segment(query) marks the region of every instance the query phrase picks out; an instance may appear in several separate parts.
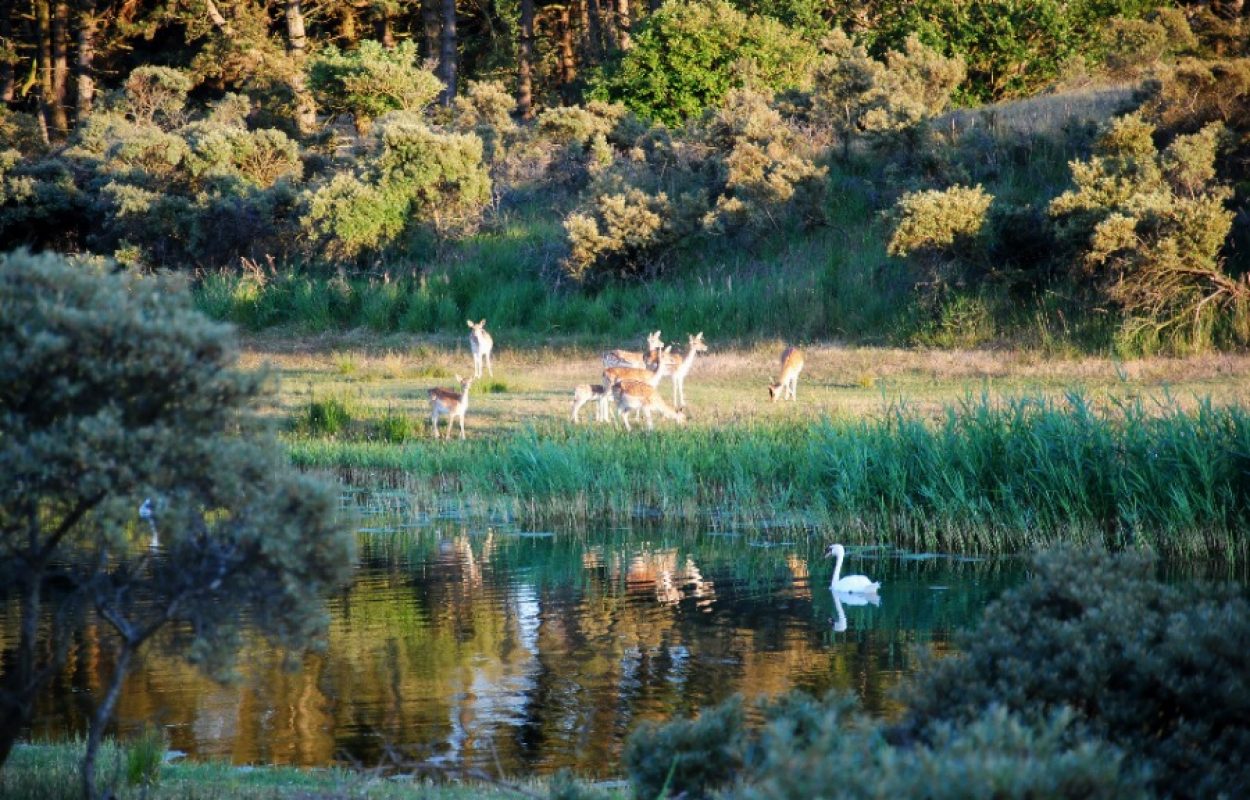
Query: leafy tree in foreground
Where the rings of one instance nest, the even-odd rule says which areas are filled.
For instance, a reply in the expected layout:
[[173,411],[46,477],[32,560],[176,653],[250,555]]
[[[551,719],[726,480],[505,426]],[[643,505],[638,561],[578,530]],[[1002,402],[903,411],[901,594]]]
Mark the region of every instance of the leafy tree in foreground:
[[[157,638],[215,676],[225,676],[239,644],[241,620],[290,651],[315,642],[323,622],[321,598],[345,579],[353,557],[351,536],[335,521],[335,497],[328,487],[289,468],[276,444],[254,429],[248,412],[263,389],[260,376],[238,372],[230,329],[195,312],[189,295],[169,279],[143,277],[51,256],[0,255],[0,475],[0,585],[14,588],[21,632],[0,660],[0,764],[31,715],[35,692],[55,674],[66,648],[59,624],[92,614],[109,633],[113,671],[95,699],[83,768],[84,795],[93,795],[95,757],[131,660],[145,644]],[[138,513],[147,498],[151,528]]]

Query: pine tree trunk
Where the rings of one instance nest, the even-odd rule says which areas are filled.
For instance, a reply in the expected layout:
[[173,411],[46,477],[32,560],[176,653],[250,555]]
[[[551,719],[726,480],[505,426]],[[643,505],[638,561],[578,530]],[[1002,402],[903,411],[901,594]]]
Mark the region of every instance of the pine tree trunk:
[[81,126],[92,111],[95,92],[94,69],[95,43],[98,21],[95,15],[96,0],[80,0],[80,17],[77,48],[76,123]]
[[70,66],[69,68],[70,16],[68,3],[64,0],[56,0],[52,21],[52,65],[53,69],[52,82],[52,124],[60,135],[67,135],[69,128],[69,120],[67,106]]
[[421,14],[424,44],[423,53],[424,58],[428,61],[436,60],[439,55],[439,37],[440,33],[438,0],[421,0]]
[[567,87],[571,85],[576,76],[576,71],[572,22],[569,4],[567,3],[558,9],[557,23],[559,39],[559,56],[560,80],[563,87]]
[[24,726],[30,721],[38,682],[35,676],[39,629],[39,620],[42,610],[41,588],[43,579],[43,570],[25,570],[18,592],[21,611],[20,630],[15,661],[10,673],[5,675],[6,683],[0,699],[4,701],[0,708],[0,768],[5,763]]
[[629,0],[615,0],[616,4],[616,10],[618,34],[618,41],[620,49],[627,50],[632,46],[631,32],[632,22],[630,10]]
[[592,0],[579,0],[579,10],[581,33],[581,44],[583,63],[589,65],[599,64],[599,36],[597,12],[592,16]]
[[443,104],[450,106],[456,97],[457,89],[457,62],[456,0],[442,0],[442,21],[440,63],[440,71],[445,87],[442,99]]
[[[16,70],[14,64],[8,62],[0,63],[0,102],[10,103],[14,100],[16,92]],[[0,0],[0,39],[7,41],[13,41],[13,27],[12,16],[14,12],[13,0]],[[0,763],[4,763],[1,758]]]
[[38,65],[39,103],[39,112],[49,130],[47,139],[51,139],[53,134],[63,135],[65,130],[57,131],[55,122],[57,118],[53,106],[55,95],[53,60],[51,8],[48,0],[35,0],[35,18],[38,41],[37,59]]
[[520,0],[520,23],[518,53],[517,113],[524,119],[530,119],[533,113],[532,102],[532,79],[534,36],[534,0]]
[[375,27],[378,39],[386,49],[393,49],[396,45],[396,40],[394,34],[393,18],[390,6],[383,4],[377,8],[377,15],[375,21]]
[[312,96],[307,86],[307,77],[305,72],[307,41],[301,0],[286,0],[286,14],[288,49],[292,62],[292,69],[289,85],[295,100],[294,119],[298,132],[305,137],[316,130],[316,107]]

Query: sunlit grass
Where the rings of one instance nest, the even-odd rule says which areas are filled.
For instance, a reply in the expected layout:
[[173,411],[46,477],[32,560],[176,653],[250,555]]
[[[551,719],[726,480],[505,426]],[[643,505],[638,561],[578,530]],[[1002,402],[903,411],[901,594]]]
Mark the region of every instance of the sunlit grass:
[[[127,764],[132,761],[134,746],[107,742],[102,747],[98,768],[100,789],[110,788],[117,798],[218,800],[274,800],[318,798],[354,798],[448,800],[469,800],[473,798],[513,798],[521,796],[516,790],[483,782],[436,783],[424,778],[404,778],[372,770],[324,769],[302,769],[287,767],[241,767],[221,762],[177,761],[161,766],[153,783],[127,780]],[[8,800],[78,800],[82,797],[78,774],[83,746],[80,741],[18,745],[0,773],[0,796]],[[541,782],[526,781],[519,787],[529,793],[542,790]]]
[[970,400],[934,421],[901,406],[880,417],[800,422],[783,420],[715,429],[669,428],[639,435],[600,426],[535,425],[498,436],[460,442],[413,441],[400,448],[375,443],[298,439],[289,443],[292,460],[305,468],[401,471],[427,503],[459,502],[466,513],[504,514],[522,520],[578,522],[641,517],[691,521],[729,518],[739,524],[833,527],[850,540],[881,540],[906,549],[972,553],[1017,553],[1063,541],[1110,547],[1143,546],[1173,557],[1245,559],[1250,528],[1250,413],[1240,407],[1150,410],[1135,402],[1098,410],[1082,395],[1060,399]]

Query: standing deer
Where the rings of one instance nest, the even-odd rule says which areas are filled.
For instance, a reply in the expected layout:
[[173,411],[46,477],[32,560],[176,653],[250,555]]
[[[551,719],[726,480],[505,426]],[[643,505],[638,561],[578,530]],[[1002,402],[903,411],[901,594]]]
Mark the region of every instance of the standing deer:
[[610,391],[600,384],[581,384],[575,387],[572,411],[572,421],[575,423],[579,422],[579,410],[593,400],[596,404],[595,420],[600,422],[608,420],[610,415],[609,402],[611,398]]
[[783,399],[797,400],[797,382],[805,362],[802,354],[797,347],[789,346],[782,353],[780,358],[781,370],[777,381],[769,386],[769,395],[772,401]]
[[615,381],[612,389],[617,405],[618,411],[627,431],[631,429],[628,416],[631,411],[639,411],[645,418],[648,430],[653,429],[653,413],[656,412],[683,425],[686,419],[684,411],[675,410],[666,403],[652,384],[634,380]]
[[493,340],[491,336],[485,329],[486,320],[482,319],[478,324],[468,320],[466,322],[471,331],[470,336],[470,343],[474,364],[474,378],[479,380],[482,376],[482,364],[484,359],[488,373],[493,379],[493,369],[491,363],[491,353],[493,349]]
[[647,359],[650,354],[664,347],[660,336],[661,332],[657,330],[648,334],[647,339],[647,349],[644,353],[622,350],[612,350],[602,353],[602,363],[605,368],[617,367],[638,368],[645,368]]
[[691,369],[698,353],[709,351],[703,340],[703,332],[697,334],[688,337],[688,350],[684,357],[680,355],[669,355],[665,360],[670,364],[673,389],[673,405],[680,409],[685,407],[684,390],[684,381]]
[[603,387],[610,392],[615,384],[624,381],[634,381],[647,384],[654,388],[659,384],[662,378],[671,373],[671,364],[669,360],[671,345],[661,350],[653,351],[648,368],[617,367],[611,367],[603,369]]
[[459,418],[461,439],[465,439],[465,414],[468,408],[469,400],[469,389],[475,378],[463,378],[457,374],[456,379],[461,388],[460,392],[442,388],[432,388],[428,392],[432,410],[432,425],[434,438],[439,438],[438,428],[440,415],[448,415],[446,438],[450,438],[452,422]]

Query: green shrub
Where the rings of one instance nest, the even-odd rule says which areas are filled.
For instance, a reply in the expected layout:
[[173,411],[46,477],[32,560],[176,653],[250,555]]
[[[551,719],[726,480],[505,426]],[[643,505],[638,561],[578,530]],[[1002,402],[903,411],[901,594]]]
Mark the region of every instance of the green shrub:
[[144,728],[144,732],[125,749],[125,772],[127,785],[149,787],[155,786],[159,781],[165,754],[168,744],[165,734],[161,729],[149,725]]
[[182,124],[187,96],[194,84],[187,73],[170,67],[150,66],[140,66],[131,72],[125,83],[125,97],[126,107],[139,125],[156,124],[166,128],[172,128]]
[[295,420],[295,428],[298,432],[310,436],[334,437],[345,431],[352,421],[354,415],[348,403],[335,397],[321,400],[311,399]]
[[377,422],[376,431],[378,438],[388,443],[400,444],[410,441],[419,437],[421,433],[421,426],[410,418],[401,414],[389,413]]
[[719,706],[705,710],[694,720],[679,719],[662,724],[643,722],[629,737],[621,759],[638,798],[688,797],[703,798],[711,796],[712,791],[731,782],[743,765],[743,750],[745,742],[744,713],[740,700],[736,698]]
[[962,637],[963,654],[928,665],[905,695],[908,710],[902,730],[927,742],[937,741],[939,727],[966,723],[999,706],[1030,720],[1043,720],[1060,709],[1071,708],[1081,726],[1123,750],[1130,762],[1146,770],[1151,788],[1163,797],[1237,796],[1250,782],[1250,764],[1244,757],[1250,742],[1250,605],[1237,589],[1198,585],[1168,585],[1152,577],[1153,564],[1146,557],[1068,550],[1036,558],[1033,579],[989,607],[979,628]]
[[355,260],[367,253],[383,252],[424,226],[442,234],[473,227],[490,197],[490,179],[483,162],[483,144],[476,135],[434,132],[416,115],[396,112],[380,120],[363,167],[353,173],[339,172],[303,195],[304,213],[300,221],[309,241],[311,257],[328,260]]
[[1215,181],[1214,161],[1225,129],[1214,123],[1194,134],[1179,136],[1161,153],[1153,143],[1154,127],[1137,114],[1118,119],[1100,142],[1093,159],[1071,164],[1075,187],[1059,196],[1049,206],[1060,237],[1079,255],[1077,277],[1122,312],[1128,337],[1155,339],[1175,349],[1203,349],[1215,343],[1217,331],[1238,343],[1250,342],[1250,284],[1225,273],[1219,255],[1233,223],[1233,214],[1224,206],[1232,192]]
[[871,57],[867,50],[838,28],[822,41],[822,56],[816,68],[812,93],[812,114],[819,121],[833,129],[841,140],[844,157],[849,155],[852,138],[869,135],[875,143],[890,143],[899,133],[908,131],[925,119],[945,110],[955,89],[964,78],[964,66],[958,58],[946,58],[913,36],[906,39],[901,50],[887,52],[883,61]]
[[418,112],[433,102],[442,90],[442,84],[432,72],[421,67],[417,44],[409,39],[390,49],[375,41],[363,40],[354,51],[342,51],[332,45],[318,52],[309,65],[310,85],[321,105],[333,113],[350,113],[362,135],[370,130],[374,119],[395,110]]
[[746,86],[774,91],[805,86],[816,53],[809,43],[774,18],[748,16],[722,0],[698,0],[694,2],[664,4],[639,27],[632,46],[614,63],[591,79],[591,98],[620,102],[644,118],[675,126],[719,104],[731,89]]

